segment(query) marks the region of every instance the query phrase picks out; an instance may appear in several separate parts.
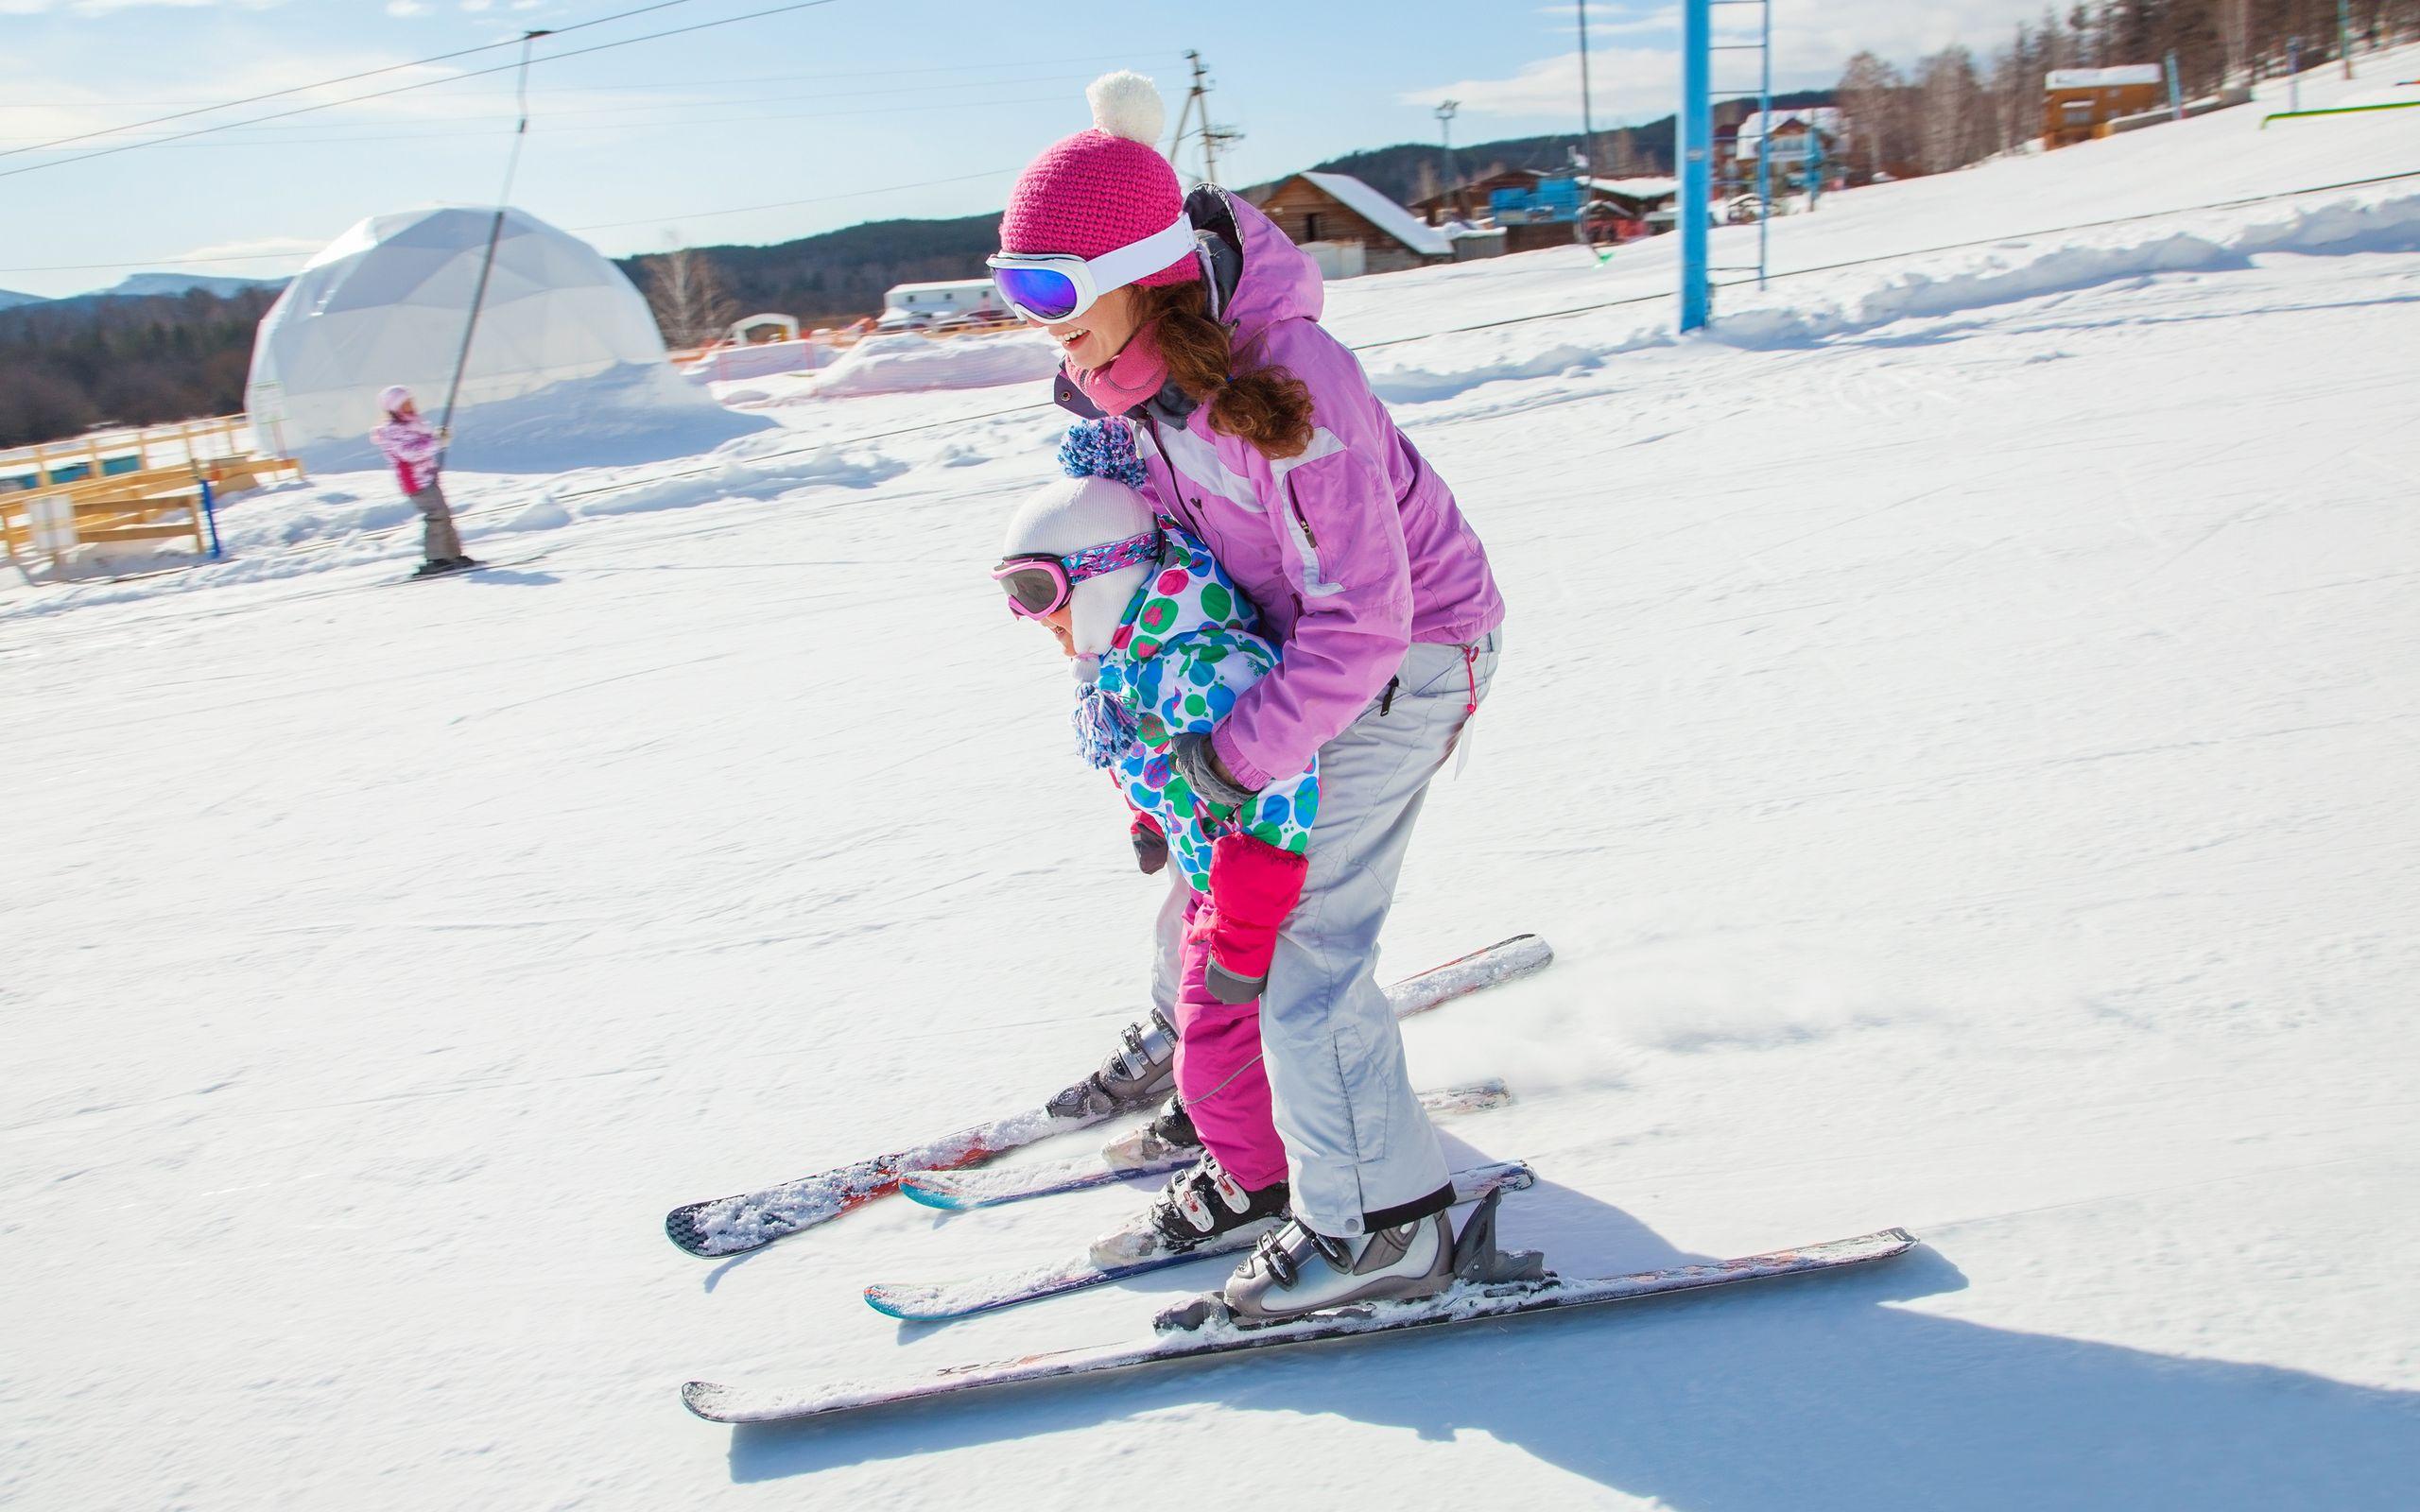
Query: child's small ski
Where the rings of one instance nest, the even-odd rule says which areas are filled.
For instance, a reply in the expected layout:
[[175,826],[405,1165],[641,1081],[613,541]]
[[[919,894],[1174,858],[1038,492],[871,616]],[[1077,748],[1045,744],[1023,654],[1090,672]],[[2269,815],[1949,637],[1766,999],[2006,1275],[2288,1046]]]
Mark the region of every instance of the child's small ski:
[[1206,1296],[1161,1314],[1163,1332],[1149,1341],[1039,1352],[994,1364],[952,1367],[890,1387],[855,1383],[801,1390],[753,1389],[694,1380],[683,1387],[683,1403],[700,1418],[729,1423],[764,1422],[842,1414],[988,1388],[1214,1357],[1227,1353],[1331,1340],[1352,1340],[1412,1329],[1455,1325],[1525,1314],[1638,1299],[1668,1293],[1844,1268],[1900,1255],[1916,1242],[1905,1229],[1890,1228],[1851,1239],[1708,1263],[1596,1279],[1543,1275],[1521,1280],[1486,1280],[1486,1265],[1434,1297],[1340,1308],[1270,1324],[1250,1327],[1219,1315],[1214,1298]]
[[[973,1315],[1134,1277],[1206,1257],[1247,1249],[1271,1226],[1266,1221],[1182,1252],[1147,1253],[1132,1262],[1104,1267],[1083,1258],[1022,1271],[950,1283],[879,1283],[864,1288],[864,1298],[873,1309],[906,1322],[933,1322]],[[1495,1191],[1527,1189],[1535,1179],[1530,1168],[1521,1162],[1499,1162],[1452,1174],[1457,1204],[1475,1202]],[[1158,1243],[1154,1235],[1136,1233],[1137,1247]]]
[[385,580],[389,585],[424,582],[477,576],[483,573],[510,569],[526,565],[550,554],[548,550],[499,561],[475,559],[467,566],[449,568],[439,571],[416,571],[403,576]]
[[[1063,1160],[1001,1169],[979,1169],[955,1172],[919,1171],[902,1177],[900,1192],[919,1204],[946,1211],[967,1211],[1094,1188],[1118,1181],[1141,1181],[1162,1177],[1191,1167],[1199,1153],[1198,1146],[1175,1156],[1119,1166],[1112,1166],[1098,1153]],[[1501,1108],[1513,1099],[1503,1080],[1492,1079],[1419,1092],[1420,1104],[1433,1117],[1447,1117]]]
[[[1052,1135],[1080,1129],[1149,1106],[1162,1094],[1122,1106],[1098,1107],[1088,1079],[1064,1089],[1048,1102],[913,1147],[762,1190],[684,1205],[666,1215],[666,1229],[674,1244],[694,1255],[717,1258],[747,1252],[823,1222],[896,1190],[901,1177],[909,1172],[954,1169],[974,1164]],[[1387,989],[1397,1018],[1408,1018],[1462,996],[1536,971],[1553,960],[1551,948],[1536,935],[1520,935],[1421,973]]]

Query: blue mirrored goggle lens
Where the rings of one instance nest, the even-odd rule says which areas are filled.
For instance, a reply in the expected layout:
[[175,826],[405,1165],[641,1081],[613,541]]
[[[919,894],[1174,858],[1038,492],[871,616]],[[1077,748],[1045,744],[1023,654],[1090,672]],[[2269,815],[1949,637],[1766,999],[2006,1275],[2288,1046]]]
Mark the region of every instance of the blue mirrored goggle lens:
[[1018,267],[994,269],[995,284],[1011,306],[1041,319],[1052,321],[1066,318],[1074,313],[1079,302],[1076,283],[1064,273],[1054,269]]

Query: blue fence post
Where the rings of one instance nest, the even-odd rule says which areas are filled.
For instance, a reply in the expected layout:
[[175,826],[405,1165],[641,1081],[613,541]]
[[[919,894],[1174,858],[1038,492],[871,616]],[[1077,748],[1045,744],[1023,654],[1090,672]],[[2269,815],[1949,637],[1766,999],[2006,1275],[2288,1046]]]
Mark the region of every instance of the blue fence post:
[[1676,209],[1681,245],[1680,330],[1685,334],[1703,328],[1708,323],[1708,215],[1712,140],[1710,93],[1711,0],[1684,0],[1683,87],[1679,123],[1680,189]]
[[215,492],[207,477],[199,478],[200,489],[200,504],[208,534],[210,546],[209,558],[215,560],[223,558],[223,548],[215,517]]
[[2171,104],[2172,119],[2180,121],[2185,118],[2184,104],[2182,99],[2176,55],[2171,49],[2167,53],[2165,60],[2166,77]]

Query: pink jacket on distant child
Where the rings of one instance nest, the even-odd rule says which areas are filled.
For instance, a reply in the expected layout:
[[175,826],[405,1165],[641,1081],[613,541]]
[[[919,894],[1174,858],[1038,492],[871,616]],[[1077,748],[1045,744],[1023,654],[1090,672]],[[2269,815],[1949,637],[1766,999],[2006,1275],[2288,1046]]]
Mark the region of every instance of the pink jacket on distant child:
[[419,415],[407,420],[390,417],[372,431],[372,439],[394,465],[403,490],[407,497],[421,493],[437,482],[439,457],[442,449],[436,431]]

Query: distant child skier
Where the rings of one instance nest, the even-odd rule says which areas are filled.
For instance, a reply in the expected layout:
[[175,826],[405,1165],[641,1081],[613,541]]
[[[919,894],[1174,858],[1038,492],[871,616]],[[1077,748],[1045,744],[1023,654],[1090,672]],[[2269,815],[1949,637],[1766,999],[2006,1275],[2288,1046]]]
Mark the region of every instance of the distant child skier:
[[1176,1102],[1126,1153],[1139,1159],[1201,1144],[1196,1164],[1169,1179],[1142,1227],[1104,1236],[1093,1253],[1104,1264],[1204,1246],[1239,1247],[1270,1228],[1288,1207],[1288,1157],[1274,1126],[1261,1052],[1257,1002],[1282,924],[1299,898],[1318,800],[1317,765],[1265,785],[1239,808],[1217,808],[1186,782],[1178,750],[1205,739],[1241,694],[1277,664],[1277,653],[1256,629],[1259,615],[1198,539],[1157,518],[1136,488],[1144,476],[1126,421],[1114,419],[1074,426],[1060,455],[1069,477],[1041,490],[1011,519],[994,577],[1007,591],[1013,612],[1049,627],[1075,665],[1077,748],[1092,765],[1108,771],[1134,815],[1131,831],[1141,868],[1156,873],[1172,858],[1181,885],[1170,896],[1184,927],[1162,932],[1174,953],[1160,959],[1154,986],[1162,1025],[1173,1029]]
[[408,389],[399,385],[384,388],[378,400],[388,418],[373,429],[371,438],[394,466],[405,495],[424,517],[424,560],[414,576],[425,576],[467,569],[479,564],[465,553],[438,477],[447,436],[430,426],[420,414]]

